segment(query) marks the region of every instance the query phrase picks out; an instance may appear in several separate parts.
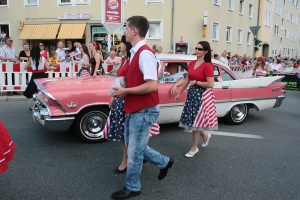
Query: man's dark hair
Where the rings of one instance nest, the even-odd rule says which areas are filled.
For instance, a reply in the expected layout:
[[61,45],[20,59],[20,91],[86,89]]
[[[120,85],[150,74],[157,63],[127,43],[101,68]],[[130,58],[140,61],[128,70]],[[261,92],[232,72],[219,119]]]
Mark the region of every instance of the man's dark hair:
[[11,39],[11,37],[6,37],[5,40],[5,44],[7,44],[7,40]]
[[66,50],[65,53],[70,53],[70,50]]
[[201,41],[197,43],[203,46],[202,47],[204,48],[204,51],[208,51],[207,52],[204,57],[204,61],[207,62],[211,63],[211,49],[210,44],[206,41]]
[[136,28],[138,30],[139,36],[144,38],[145,36],[146,38],[146,35],[149,29],[149,23],[147,19],[143,16],[133,16],[127,19],[127,27],[128,25],[131,29]]
[[218,54],[214,54],[214,58],[217,58],[219,55]]

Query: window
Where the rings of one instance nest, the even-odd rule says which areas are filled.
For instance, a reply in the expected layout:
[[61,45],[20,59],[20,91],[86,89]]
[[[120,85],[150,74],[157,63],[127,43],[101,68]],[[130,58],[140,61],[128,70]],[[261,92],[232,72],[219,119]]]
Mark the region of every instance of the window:
[[253,16],[253,5],[251,4],[249,4],[249,18],[252,18]]
[[243,15],[244,11],[244,0],[240,0],[239,7],[239,14],[242,15]]
[[0,7],[4,7],[9,5],[9,0],[0,0]]
[[273,45],[272,54],[274,56],[278,55],[277,54],[277,46],[275,45]]
[[286,28],[285,33],[285,38],[288,38],[288,30]]
[[152,3],[163,3],[163,0],[146,0],[146,3],[149,3],[147,4]]
[[276,11],[275,9],[276,14],[280,16],[281,14],[281,5],[277,3],[276,4]]
[[39,4],[39,0],[23,0],[25,1],[24,4],[26,6],[38,6]]
[[248,46],[251,45],[251,32],[248,32],[247,35],[247,44]]
[[271,3],[272,3],[272,0],[266,0]]
[[214,5],[220,6],[221,2],[221,0],[213,0]]
[[232,40],[232,27],[228,26],[227,25],[226,32],[226,42],[231,42]]
[[233,11],[233,4],[234,6],[233,0],[228,0],[228,10]]
[[212,31],[212,40],[214,41],[218,41],[219,39],[219,23],[215,22],[213,22]]
[[58,4],[61,5],[88,5],[90,4],[90,0],[58,0]]
[[238,44],[242,44],[242,30],[240,29],[238,29],[238,35],[237,42]]
[[223,69],[222,70],[223,81],[230,81],[235,80],[230,74]]
[[149,24],[149,30],[146,36],[147,39],[154,40],[162,40],[163,38],[163,21],[161,20],[153,20],[151,21],[150,19]]
[[270,25],[271,13],[272,12],[266,9],[265,12],[265,26],[270,27]]
[[300,7],[300,1],[298,0],[297,3],[296,7],[299,11]]
[[274,35],[278,35],[279,33],[279,26],[277,25],[275,25],[274,30]]

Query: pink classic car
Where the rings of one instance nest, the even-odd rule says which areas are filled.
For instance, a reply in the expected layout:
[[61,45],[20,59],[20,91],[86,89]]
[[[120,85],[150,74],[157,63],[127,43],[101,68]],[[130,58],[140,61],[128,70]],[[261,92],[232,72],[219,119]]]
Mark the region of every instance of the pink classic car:
[[[113,82],[115,77],[104,75],[103,76],[91,77],[55,78],[36,79],[35,82],[39,90],[39,92],[33,96],[37,108],[33,111],[34,118],[49,131],[66,131],[73,127],[77,136],[84,141],[93,142],[98,142],[103,141],[102,132],[106,122],[109,111],[108,103],[111,97],[108,90],[109,85]],[[215,82],[213,90],[216,98],[218,117],[224,117],[228,123],[237,125],[244,122],[248,114],[250,108],[254,108],[260,110],[279,107],[285,97],[284,84],[280,82],[283,77],[240,78],[227,66],[216,60],[212,60],[214,67]],[[166,83],[165,78],[168,74],[167,69],[168,63],[175,63],[178,67],[178,72],[186,76],[186,71],[188,64],[197,57],[184,55],[171,55],[158,55],[157,58],[159,64],[158,71],[159,81],[158,88],[160,100],[160,114],[158,120],[159,124],[179,122],[187,91],[185,91],[179,103],[175,103],[175,96],[169,93],[173,83]]]

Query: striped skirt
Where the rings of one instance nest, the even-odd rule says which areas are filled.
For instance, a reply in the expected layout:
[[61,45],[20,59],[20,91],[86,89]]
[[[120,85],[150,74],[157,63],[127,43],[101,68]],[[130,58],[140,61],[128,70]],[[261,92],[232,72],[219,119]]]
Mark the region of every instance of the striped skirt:
[[8,168],[7,162],[13,160],[13,154],[16,149],[16,148],[12,140],[11,139],[9,134],[7,130],[1,121],[0,122],[0,174],[7,170]]
[[213,130],[218,130],[218,122],[216,108],[215,98],[212,89],[199,87],[200,86],[190,86],[185,103],[181,117],[179,126],[184,128],[188,130],[196,131]]
[[[103,137],[107,139],[107,140],[118,141],[124,141],[124,129],[125,131],[124,125],[125,119],[124,102],[124,98],[115,98],[113,105],[111,109],[104,128],[103,133]],[[152,126],[149,133],[150,136],[158,135],[160,132],[160,128],[157,122],[155,122]]]

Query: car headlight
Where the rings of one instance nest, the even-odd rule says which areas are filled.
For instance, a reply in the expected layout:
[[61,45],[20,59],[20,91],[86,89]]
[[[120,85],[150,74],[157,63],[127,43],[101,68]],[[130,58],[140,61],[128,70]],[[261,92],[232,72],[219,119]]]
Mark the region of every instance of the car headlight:
[[48,106],[49,104],[49,98],[46,94],[45,96],[45,101]]

